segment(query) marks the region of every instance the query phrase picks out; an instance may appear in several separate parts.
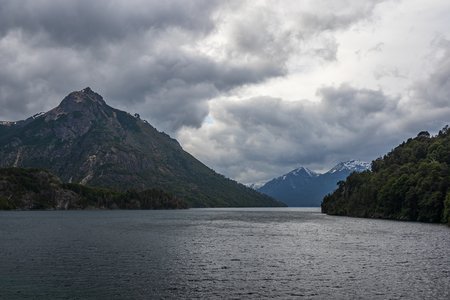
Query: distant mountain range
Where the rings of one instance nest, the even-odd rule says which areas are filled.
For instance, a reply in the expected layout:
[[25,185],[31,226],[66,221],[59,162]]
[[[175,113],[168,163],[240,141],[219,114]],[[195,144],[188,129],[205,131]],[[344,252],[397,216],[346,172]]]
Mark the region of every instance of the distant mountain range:
[[304,167],[301,167],[286,174],[273,179],[261,186],[257,190],[287,204],[288,206],[299,207],[316,207],[320,206],[324,196],[334,191],[337,187],[337,182],[343,180],[353,172],[361,172],[370,169],[370,163],[357,160],[351,160],[346,162],[341,162],[324,174],[317,173]]
[[0,122],[0,167],[39,168],[49,170],[64,182],[78,183],[91,186],[106,187],[122,191],[133,189],[139,191],[151,189],[159,189],[187,202],[191,206],[202,207],[251,206],[285,206],[271,198],[223,176],[218,174],[184,151],[176,140],[157,130],[146,121],[141,119],[138,114],[132,115],[126,112],[108,106],[102,97],[89,88],[73,92],[63,99],[59,106],[45,113],[41,113],[22,121],[12,122]]

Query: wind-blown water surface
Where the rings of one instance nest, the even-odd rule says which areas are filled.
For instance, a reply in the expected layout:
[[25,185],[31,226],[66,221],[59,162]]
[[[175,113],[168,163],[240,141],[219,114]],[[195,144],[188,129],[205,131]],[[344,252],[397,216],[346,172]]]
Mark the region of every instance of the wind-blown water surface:
[[313,209],[289,209],[199,209],[168,211],[58,211],[0,212],[0,299],[80,299],[225,298],[250,298],[279,297],[284,299],[304,297],[314,299],[332,298],[337,299],[359,298],[382,299],[450,299],[450,228],[440,225],[326,216]]

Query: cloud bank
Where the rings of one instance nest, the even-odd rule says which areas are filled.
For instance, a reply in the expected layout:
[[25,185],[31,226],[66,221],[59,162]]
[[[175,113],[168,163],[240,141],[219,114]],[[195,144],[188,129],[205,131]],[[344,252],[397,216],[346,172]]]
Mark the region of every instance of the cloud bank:
[[107,0],[99,1],[0,0],[0,120],[16,120],[55,107],[68,92],[89,86],[104,96],[110,105],[132,112],[137,112],[155,126],[177,137],[186,149],[210,166],[230,177],[246,182],[262,181],[285,172],[300,164],[321,170],[338,161],[352,158],[373,159],[407,137],[423,129],[436,130],[448,121],[450,85],[449,37],[445,35],[449,24],[450,6],[444,1],[435,1],[425,7],[420,1],[368,0],[307,1],[289,0],[277,5],[272,1],[218,1],[212,0],[180,1]]

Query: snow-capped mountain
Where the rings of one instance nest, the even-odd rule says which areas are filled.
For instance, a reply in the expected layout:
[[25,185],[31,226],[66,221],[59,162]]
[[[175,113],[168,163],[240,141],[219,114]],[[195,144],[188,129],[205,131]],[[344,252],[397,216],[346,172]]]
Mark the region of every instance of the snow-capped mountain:
[[289,175],[298,176],[302,174],[306,174],[304,175],[311,177],[315,177],[319,175],[321,175],[320,174],[313,171],[309,169],[304,167],[300,167],[300,168],[294,170],[287,174]]
[[292,178],[301,177],[310,178],[319,176],[320,174],[317,173],[305,167],[300,167],[300,168],[293,170],[290,172],[286,174],[276,178],[275,180],[279,181],[283,181],[288,180]]
[[294,190],[299,186],[301,187],[309,182],[314,178],[320,175],[319,174],[309,169],[304,167],[299,168],[294,170],[288,173],[273,179],[261,186],[258,190],[264,193],[268,194],[279,189],[282,189],[278,192],[283,194],[282,190],[286,189],[286,188]]
[[370,169],[371,165],[371,163],[358,160],[349,160],[351,161],[342,162],[338,164],[326,173],[333,173],[342,171],[361,172],[365,171]]
[[337,182],[344,179],[353,172],[361,172],[370,169],[370,163],[357,160],[349,160],[351,161],[341,162],[325,173],[321,174],[304,167],[301,167],[271,180],[259,188],[257,190],[285,203],[289,206],[314,207],[320,205],[324,196],[329,193],[335,190],[337,186]]

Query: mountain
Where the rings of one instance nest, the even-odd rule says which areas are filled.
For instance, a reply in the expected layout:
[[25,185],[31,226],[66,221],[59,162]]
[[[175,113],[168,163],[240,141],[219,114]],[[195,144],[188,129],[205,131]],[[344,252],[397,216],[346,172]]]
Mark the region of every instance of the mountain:
[[282,204],[245,186],[218,174],[184,151],[178,142],[164,133],[158,131],[145,120],[141,120],[138,114],[132,115],[126,112],[108,106],[102,97],[89,88],[71,93],[63,99],[59,106],[45,113],[41,113],[22,121],[0,123],[0,167],[40,168],[48,170],[65,182],[79,183],[91,186],[112,188],[123,191],[130,189],[143,190],[155,188],[161,189],[187,201],[191,206],[200,207],[243,206],[278,206]]
[[349,172],[347,171],[354,172],[362,172],[367,170],[371,168],[371,163],[357,160],[351,160],[349,161],[340,163],[327,172],[327,174],[333,174],[339,172]]
[[286,174],[271,180],[257,190],[287,204],[288,206],[313,207],[317,207],[321,204],[323,197],[336,189],[338,182],[344,179],[353,172],[359,172],[364,171],[370,168],[370,163],[354,160],[340,163],[324,174],[320,174],[303,167],[301,167]]
[[436,136],[432,136],[426,131],[420,132],[416,137],[407,140],[383,157],[372,162],[372,171],[351,174],[346,180],[340,183],[338,189],[332,194],[325,197],[322,206],[322,212],[329,214],[350,216],[428,222],[440,222],[450,224],[450,130],[447,125]]
[[162,191],[153,189],[139,192],[134,191],[120,192],[104,189],[94,188],[72,183],[62,183],[60,179],[45,170],[37,169],[6,168],[0,170],[0,210],[19,209],[25,210],[40,209],[89,209],[96,208],[145,209],[161,209],[186,208],[187,204],[180,199],[178,199]]

